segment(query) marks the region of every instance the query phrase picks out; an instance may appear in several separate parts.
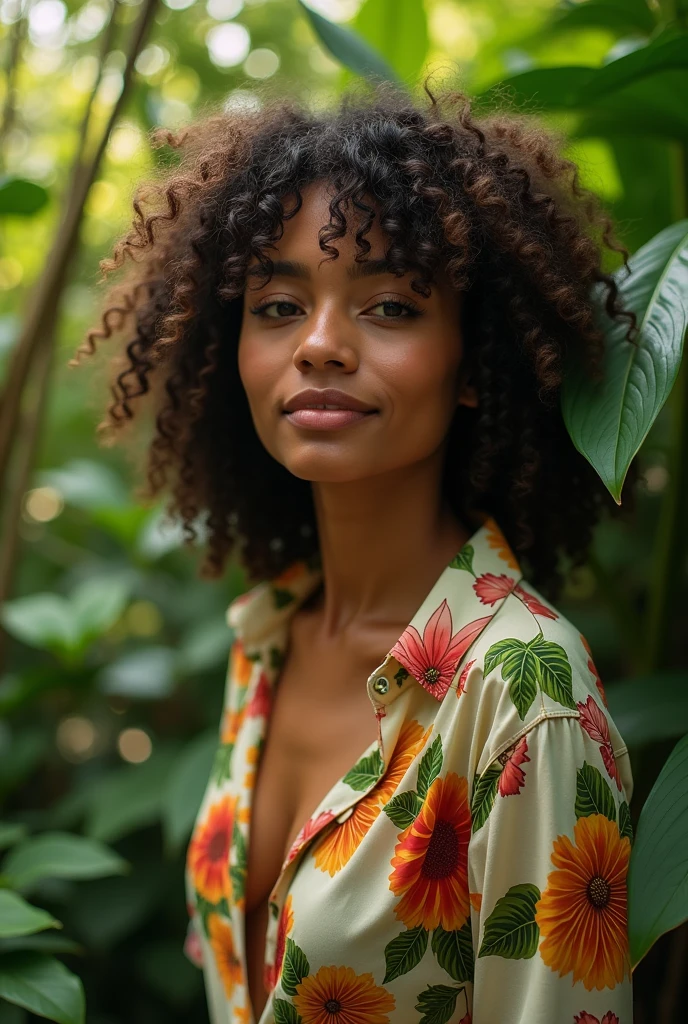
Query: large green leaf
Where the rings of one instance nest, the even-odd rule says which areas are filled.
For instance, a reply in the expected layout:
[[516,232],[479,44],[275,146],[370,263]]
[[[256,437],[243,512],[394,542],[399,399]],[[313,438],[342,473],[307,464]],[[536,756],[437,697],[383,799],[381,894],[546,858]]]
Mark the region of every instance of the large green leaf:
[[404,0],[403,4],[396,0],[365,0],[353,23],[353,29],[379,53],[408,85],[413,85],[424,64],[429,42],[428,38],[427,17],[422,0]]
[[688,733],[688,673],[680,671],[645,677],[635,677],[631,679],[606,685],[605,690],[612,716],[625,742],[633,748],[661,740],[679,737]]
[[14,844],[24,838],[27,832],[26,826],[21,823],[0,823],[0,849],[4,849]]
[[421,1014],[418,1024],[447,1024],[454,1015],[458,996],[463,991],[463,987],[439,985],[428,985],[418,996],[418,1001],[415,1005],[415,1009]]
[[331,22],[299,0],[300,5],[310,22],[320,41],[333,57],[351,70],[364,77],[378,78],[399,84],[396,74],[384,59],[357,34],[345,26]]
[[5,954],[0,960],[0,997],[24,1008],[35,1014],[62,1024],[83,1024],[85,1016],[85,1004],[83,988],[80,979],[54,958],[26,952]]
[[63,878],[78,879],[95,878],[124,873],[128,870],[128,863],[116,853],[94,839],[65,832],[50,832],[31,837],[14,847],[7,856],[2,869],[10,884],[18,888],[24,888],[42,878]]
[[7,889],[0,889],[0,937],[5,938],[27,935],[49,928],[61,928],[63,924],[48,913],[26,902],[19,894]]
[[214,727],[195,738],[184,748],[171,772],[162,797],[162,820],[166,843],[170,850],[177,850],[182,842],[189,836],[209,779],[218,745],[217,731]]
[[633,966],[641,960],[660,936],[688,919],[688,736],[684,736],[675,747],[659,775],[641,811],[631,855],[628,882],[629,928],[631,959]]
[[588,2],[572,2],[572,0],[562,0],[560,7],[551,20],[545,26],[541,34],[547,36],[563,31],[569,31],[573,29],[596,27],[609,29],[616,32],[638,32],[649,35],[655,28],[655,18],[644,0],[588,0]]
[[688,318],[688,220],[683,220],[666,228],[633,255],[629,263],[632,272],[628,276],[623,268],[615,274],[623,306],[636,312],[640,331],[636,347],[625,340],[626,322],[611,321],[598,303],[598,314],[606,334],[605,363],[605,380],[597,385],[589,381],[576,357],[569,358],[562,388],[562,413],[574,445],[592,464],[616,501],[620,504],[620,494],[628,468],[669,394],[678,373]]
[[49,202],[49,194],[45,188],[35,182],[20,178],[13,177],[0,179],[0,215],[9,215],[29,217],[40,211]]
[[647,44],[601,67],[591,79],[581,87],[580,102],[584,104],[598,97],[603,96],[632,82],[641,81],[660,71],[688,67],[688,33],[667,29]]
[[427,948],[428,940],[428,931],[420,925],[412,929],[407,929],[388,942],[384,950],[386,969],[383,984],[390,982],[412,970],[421,960]]

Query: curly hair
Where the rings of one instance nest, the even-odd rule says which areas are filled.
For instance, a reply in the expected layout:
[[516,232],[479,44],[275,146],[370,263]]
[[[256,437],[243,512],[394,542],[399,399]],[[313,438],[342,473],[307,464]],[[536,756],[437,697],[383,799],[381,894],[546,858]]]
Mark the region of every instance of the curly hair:
[[[628,321],[626,340],[635,345],[636,317],[621,307],[614,278],[602,270],[603,245],[621,255],[628,271],[628,251],[614,237],[613,224],[595,195],[581,186],[576,165],[561,155],[564,134],[544,126],[535,115],[505,109],[475,117],[468,97],[456,88],[435,96],[425,80],[422,105],[386,82],[361,93],[349,88],[332,109],[311,110],[298,100],[272,97],[253,111],[207,112],[178,132],[158,128],[151,133],[152,147],[178,150],[171,165],[135,188],[132,226],[100,264],[102,280],[130,259],[124,278],[108,290],[97,327],[90,330],[75,354],[94,354],[96,340],[123,337],[111,363],[109,386],[113,399],[96,431],[111,445],[141,409],[153,410],[155,429],[146,450],[145,482],[135,496],[150,500],[169,484],[168,514],[181,518],[185,543],[197,541],[199,524],[207,546],[201,576],[220,577],[228,557],[236,552],[250,579],[273,578],[295,560],[318,558],[318,538],[310,483],[296,478],[266,452],[256,433],[236,363],[248,264],[254,257],[268,280],[273,266],[268,251],[302,203],[301,189],[314,181],[333,184],[329,223],[319,228],[319,247],[333,259],[339,254],[332,242],[346,235],[348,203],[360,214],[355,233],[358,260],[371,250],[366,236],[378,211],[386,242],[385,256],[398,274],[413,271],[412,287],[426,296],[435,271],[444,269],[454,287],[465,292],[460,313],[464,352],[478,396],[478,407],[458,406],[449,431],[443,488],[451,508],[461,520],[477,508],[494,515],[533,584],[554,600],[564,584],[561,555],[574,567],[584,563],[595,524],[605,512],[620,513],[595,471],[571,441],[561,415],[559,394],[566,355],[574,349],[592,379],[601,379],[604,337],[594,314],[601,287],[607,316]],[[624,511],[634,507],[635,462],[624,481]],[[286,195],[297,197],[292,211],[283,208]]]

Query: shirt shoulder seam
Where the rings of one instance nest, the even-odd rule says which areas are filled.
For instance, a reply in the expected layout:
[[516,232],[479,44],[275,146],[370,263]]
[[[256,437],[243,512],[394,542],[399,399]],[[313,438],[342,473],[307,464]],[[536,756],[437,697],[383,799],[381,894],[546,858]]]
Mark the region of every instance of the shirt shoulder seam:
[[579,719],[581,714],[577,711],[562,709],[561,711],[552,709],[544,709],[530,722],[525,724],[497,747],[489,759],[484,770],[485,772],[501,754],[514,745],[531,731],[544,721],[564,718]]

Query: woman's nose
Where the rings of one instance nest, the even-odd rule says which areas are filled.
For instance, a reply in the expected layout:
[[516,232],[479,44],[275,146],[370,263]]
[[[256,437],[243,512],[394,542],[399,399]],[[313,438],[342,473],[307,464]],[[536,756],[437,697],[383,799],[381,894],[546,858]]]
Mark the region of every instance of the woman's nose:
[[353,338],[355,328],[341,312],[331,309],[327,311],[323,310],[320,315],[312,314],[304,323],[301,329],[299,340],[293,356],[294,365],[301,370],[335,367],[350,373],[357,368],[359,360],[357,346]]

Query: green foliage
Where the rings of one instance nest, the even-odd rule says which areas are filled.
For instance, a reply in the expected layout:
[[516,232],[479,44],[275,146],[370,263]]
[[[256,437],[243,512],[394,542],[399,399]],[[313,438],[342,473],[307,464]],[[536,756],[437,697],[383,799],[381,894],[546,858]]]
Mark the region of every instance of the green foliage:
[[641,811],[631,857],[628,880],[629,902],[629,934],[632,965],[637,964],[662,934],[688,919],[688,735],[676,745],[659,775]]

